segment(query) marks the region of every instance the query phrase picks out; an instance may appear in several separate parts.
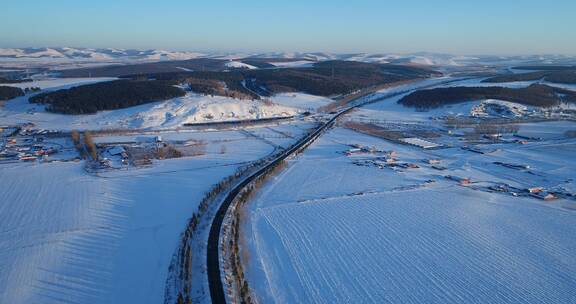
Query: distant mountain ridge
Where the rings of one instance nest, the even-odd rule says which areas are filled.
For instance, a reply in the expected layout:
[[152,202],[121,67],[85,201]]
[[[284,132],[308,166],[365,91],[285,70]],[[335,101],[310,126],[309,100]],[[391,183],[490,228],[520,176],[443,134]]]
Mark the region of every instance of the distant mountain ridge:
[[202,57],[206,57],[206,55],[198,52],[178,52],[159,50],[142,50],[128,49],[100,48],[96,49],[92,48],[83,48],[58,47],[54,48],[4,48],[0,49],[0,59],[4,58],[23,59],[59,59],[82,60],[116,60],[120,59],[135,60],[184,60]]
[[462,56],[447,54],[423,52],[408,54],[380,53],[354,53],[344,54],[320,52],[275,52],[253,53],[224,53],[220,52],[208,53],[184,51],[172,51],[151,49],[147,50],[108,48],[45,47],[43,48],[0,48],[0,61],[21,60],[31,60],[52,59],[66,61],[152,61],[175,60],[186,60],[200,58],[208,58],[234,60],[244,59],[275,58],[286,60],[304,60],[308,61],[343,60],[377,63],[383,63],[404,64],[426,66],[458,66],[507,63],[526,64],[568,64],[576,62],[575,57],[560,55],[497,56]]

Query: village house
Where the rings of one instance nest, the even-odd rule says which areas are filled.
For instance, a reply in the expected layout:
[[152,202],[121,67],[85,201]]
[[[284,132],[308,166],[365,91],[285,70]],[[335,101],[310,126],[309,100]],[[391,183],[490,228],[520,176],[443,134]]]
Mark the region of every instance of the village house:
[[532,193],[539,193],[544,191],[544,188],[542,187],[529,187],[531,188],[526,188],[527,192]]
[[448,175],[446,178],[457,182],[461,185],[467,185],[471,184],[471,179],[469,178],[463,178],[461,177]]

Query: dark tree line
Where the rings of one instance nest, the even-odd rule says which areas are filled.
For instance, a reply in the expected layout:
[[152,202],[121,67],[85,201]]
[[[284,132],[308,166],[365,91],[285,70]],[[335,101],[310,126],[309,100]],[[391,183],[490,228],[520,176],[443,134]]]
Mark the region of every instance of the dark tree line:
[[6,86],[0,86],[0,101],[5,100],[7,100],[24,95],[24,91],[22,89],[14,87]]
[[103,110],[110,110],[124,108],[167,99],[184,96],[185,92],[179,88],[173,86],[169,83],[161,81],[150,81],[116,80],[118,81],[105,82],[94,84],[78,86],[78,87],[40,94],[30,98],[30,102],[37,103],[47,104],[47,110],[53,112],[68,114],[91,114]]
[[312,67],[256,70],[252,70],[244,72],[247,77],[255,79],[256,83],[266,88],[272,94],[295,91],[324,96],[329,96],[345,94],[368,87],[417,78],[424,78],[432,76],[435,72],[424,69],[404,66],[346,61],[325,61],[314,64]]
[[576,84],[576,69],[572,70],[551,70],[531,72],[526,73],[503,75],[492,77],[484,80],[481,82],[490,83],[513,82],[516,81],[532,81],[543,80],[555,83]]
[[17,83],[32,82],[32,79],[10,79],[2,77],[0,77],[0,84],[8,84]]
[[[183,73],[160,73],[147,75],[148,77],[160,80],[179,82],[187,82],[193,91],[204,94],[211,95],[229,96],[233,94],[240,96],[249,96],[256,99],[273,94],[288,92],[302,92],[315,95],[330,96],[345,94],[372,86],[419,78],[426,78],[437,74],[437,72],[421,68],[387,64],[378,64],[336,60],[332,61],[319,62],[309,67],[242,70],[233,70],[228,72],[202,71]],[[222,90],[222,84],[225,84],[226,90]]]
[[556,105],[561,102],[576,102],[576,93],[571,91],[557,88],[545,85],[533,84],[526,88],[485,87],[458,87],[440,88],[416,91],[400,99],[399,103],[412,107],[423,109],[435,108],[450,104],[483,99],[496,99],[509,101],[531,106],[547,107]]
[[563,71],[561,72],[555,72],[548,75],[545,78],[546,81],[557,83],[574,84],[576,84],[576,71]]

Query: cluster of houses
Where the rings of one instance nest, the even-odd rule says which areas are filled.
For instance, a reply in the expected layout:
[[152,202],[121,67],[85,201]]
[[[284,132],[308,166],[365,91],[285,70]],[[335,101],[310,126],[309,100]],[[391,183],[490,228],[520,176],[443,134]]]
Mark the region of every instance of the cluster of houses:
[[27,138],[23,139],[5,138],[0,141],[0,160],[10,160],[33,161],[41,159],[45,159],[50,155],[58,152],[58,148],[51,144],[43,144],[43,138],[39,137],[37,138]]
[[[373,158],[369,159],[354,160],[353,164],[360,166],[373,166],[381,169],[385,168],[402,169],[417,169],[422,166],[414,162],[398,161],[398,153],[395,151],[387,151],[379,150],[373,147],[362,146],[358,145],[351,145],[351,148],[343,153],[348,156],[363,155],[377,155]],[[422,162],[432,168],[438,170],[446,170],[447,168],[441,165],[441,159],[430,158],[432,159],[424,159]]]
[[416,169],[421,167],[415,163],[399,161],[397,157],[398,157],[398,153],[395,151],[388,151],[376,150],[375,148],[363,147],[353,147],[344,153],[348,156],[366,154],[377,154],[378,156],[372,159],[357,160],[353,162],[355,165],[362,166],[372,166],[376,167],[380,169],[388,168],[407,169]]
[[99,164],[100,168],[104,168],[115,167],[119,165],[124,166],[129,165],[129,157],[127,152],[125,148],[119,144],[115,146],[111,146],[104,149],[101,153],[102,157],[99,160]]
[[514,103],[503,101],[490,100],[488,101],[484,101],[471,109],[469,116],[475,118],[495,118],[518,119],[540,119],[544,118],[565,119],[574,119],[576,113],[572,109],[560,107],[541,108],[535,107],[529,107]]
[[56,134],[60,133],[61,132],[56,130],[42,129],[20,129],[19,134],[19,135],[24,136],[38,136]]
[[[548,191],[543,187],[529,187],[524,189],[511,186],[505,183],[497,183],[487,187],[486,190],[492,192],[508,193],[509,194],[516,197],[521,196],[525,196],[532,197],[543,200],[548,201],[557,199],[560,195],[564,197],[569,197],[574,196],[569,193],[565,193],[554,191]],[[472,179],[467,177],[461,177],[450,175],[446,175],[445,178],[456,182],[462,186],[467,186],[473,184]]]
[[535,115],[537,112],[535,108],[529,108],[525,106],[513,103],[502,101],[495,101],[482,101],[480,104],[473,107],[470,112],[470,117],[485,118],[492,118],[496,117],[501,118],[519,118],[531,116]]
[[364,146],[356,144],[352,144],[350,149],[344,151],[344,154],[348,156],[358,155],[367,154],[379,154],[386,153],[386,151],[379,150],[374,147]]
[[504,183],[499,183],[489,187],[489,190],[499,192],[505,193],[509,193],[514,196],[528,196],[536,198],[547,201],[554,200],[558,198],[559,193],[548,191],[543,187],[529,187],[525,189],[516,188]]

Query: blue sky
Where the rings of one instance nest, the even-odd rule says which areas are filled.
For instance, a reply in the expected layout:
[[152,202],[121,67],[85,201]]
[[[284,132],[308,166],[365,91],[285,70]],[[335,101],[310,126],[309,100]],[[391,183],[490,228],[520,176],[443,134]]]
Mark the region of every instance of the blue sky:
[[576,0],[523,1],[509,0],[492,1],[412,0],[381,1],[361,0],[340,1],[306,0],[277,1],[167,0],[162,1],[134,0],[50,0],[18,0],[2,2],[0,12],[0,47],[55,46],[136,48],[155,48],[175,50],[220,51],[316,51],[339,52],[413,52],[424,51],[460,54],[540,54],[547,53],[576,55]]

